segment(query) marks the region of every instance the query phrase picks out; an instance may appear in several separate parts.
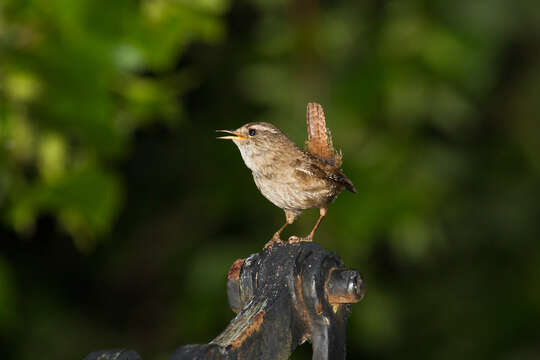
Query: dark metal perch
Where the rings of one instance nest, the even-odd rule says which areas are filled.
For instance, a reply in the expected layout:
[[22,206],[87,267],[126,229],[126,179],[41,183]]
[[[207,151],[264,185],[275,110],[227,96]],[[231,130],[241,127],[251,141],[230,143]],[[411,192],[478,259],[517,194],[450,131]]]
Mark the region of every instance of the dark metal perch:
[[[311,340],[314,360],[333,359],[345,359],[346,349],[346,322],[350,309],[350,304],[360,301],[365,291],[361,274],[355,270],[345,269],[340,257],[312,242],[301,242],[290,244],[277,244],[268,250],[236,261],[229,270],[227,288],[227,292],[230,305],[237,315],[223,332],[208,344],[182,346],[172,353],[170,360],[199,359],[259,359],[264,360],[287,359],[298,345],[307,340]],[[118,358],[105,356],[112,353],[101,352],[90,354],[85,360],[105,360]],[[139,359],[136,353],[121,359]]]

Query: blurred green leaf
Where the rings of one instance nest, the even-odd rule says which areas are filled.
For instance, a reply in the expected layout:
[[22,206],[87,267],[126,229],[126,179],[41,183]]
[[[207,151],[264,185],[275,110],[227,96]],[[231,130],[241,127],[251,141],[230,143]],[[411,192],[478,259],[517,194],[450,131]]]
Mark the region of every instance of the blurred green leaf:
[[[220,40],[223,34],[220,16],[229,4],[224,0],[210,0],[191,2],[163,0],[146,0],[139,3],[125,0],[115,1],[99,1],[38,0],[22,2],[10,1],[3,3],[0,15],[0,49],[3,61],[0,71],[4,80],[0,89],[0,95],[7,100],[2,105],[2,146],[6,153],[5,161],[0,164],[2,173],[12,174],[2,182],[4,198],[0,208],[13,229],[30,233],[38,216],[44,212],[57,216],[61,225],[73,236],[78,248],[87,248],[110,229],[121,204],[122,186],[111,167],[127,153],[130,135],[140,127],[154,121],[176,124],[181,114],[181,105],[177,100],[194,82],[186,76],[176,76],[174,66],[188,45],[194,41],[213,43]],[[184,83],[170,83],[171,77]],[[151,77],[144,72],[153,72]]]

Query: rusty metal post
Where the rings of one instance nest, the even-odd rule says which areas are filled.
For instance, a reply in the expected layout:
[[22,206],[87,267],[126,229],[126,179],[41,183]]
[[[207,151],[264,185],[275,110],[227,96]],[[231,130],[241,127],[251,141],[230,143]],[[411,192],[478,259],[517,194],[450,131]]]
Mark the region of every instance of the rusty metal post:
[[[363,279],[358,271],[347,269],[338,255],[327,251],[314,242],[300,242],[289,244],[277,244],[263,252],[235,261],[228,272],[227,293],[230,307],[237,314],[224,331],[208,344],[182,346],[172,353],[170,360],[233,360],[248,359],[271,360],[288,359],[296,347],[306,341],[312,342],[313,360],[338,360],[345,359],[346,351],[346,323],[351,304],[361,300],[365,291]],[[116,359],[111,352],[100,352],[88,355],[87,360],[106,359]]]
[[326,251],[316,243],[308,242],[291,244],[277,244],[272,249],[235,261],[228,274],[227,292],[230,305],[237,315],[223,332],[208,344],[202,345],[190,345],[179,348],[171,356],[170,360],[199,359],[251,359],[272,360],[287,359],[297,346],[307,340],[311,341],[315,360],[334,360],[345,359],[346,349],[346,323],[350,305],[361,300],[365,292],[364,283],[358,271],[346,269],[340,258],[335,253]]

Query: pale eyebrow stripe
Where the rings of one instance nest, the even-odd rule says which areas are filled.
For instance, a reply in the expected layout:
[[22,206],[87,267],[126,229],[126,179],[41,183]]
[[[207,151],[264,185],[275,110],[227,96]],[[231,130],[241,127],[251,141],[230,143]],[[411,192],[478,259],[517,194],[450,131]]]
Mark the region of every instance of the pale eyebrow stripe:
[[274,128],[258,125],[253,125],[249,128],[257,129],[255,130],[268,131],[273,133],[277,133],[277,132]]

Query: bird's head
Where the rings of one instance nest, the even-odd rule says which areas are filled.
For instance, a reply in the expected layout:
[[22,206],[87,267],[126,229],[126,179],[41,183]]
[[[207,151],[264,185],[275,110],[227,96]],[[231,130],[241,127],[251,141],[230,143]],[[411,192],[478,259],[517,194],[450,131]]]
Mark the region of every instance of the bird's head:
[[243,159],[247,167],[256,172],[260,166],[263,166],[268,157],[273,156],[275,152],[280,150],[284,144],[292,143],[282,131],[272,124],[263,122],[253,122],[246,124],[235,130],[216,130],[219,132],[224,132],[231,135],[218,137],[218,139],[224,139],[231,140],[236,144],[240,151]]

